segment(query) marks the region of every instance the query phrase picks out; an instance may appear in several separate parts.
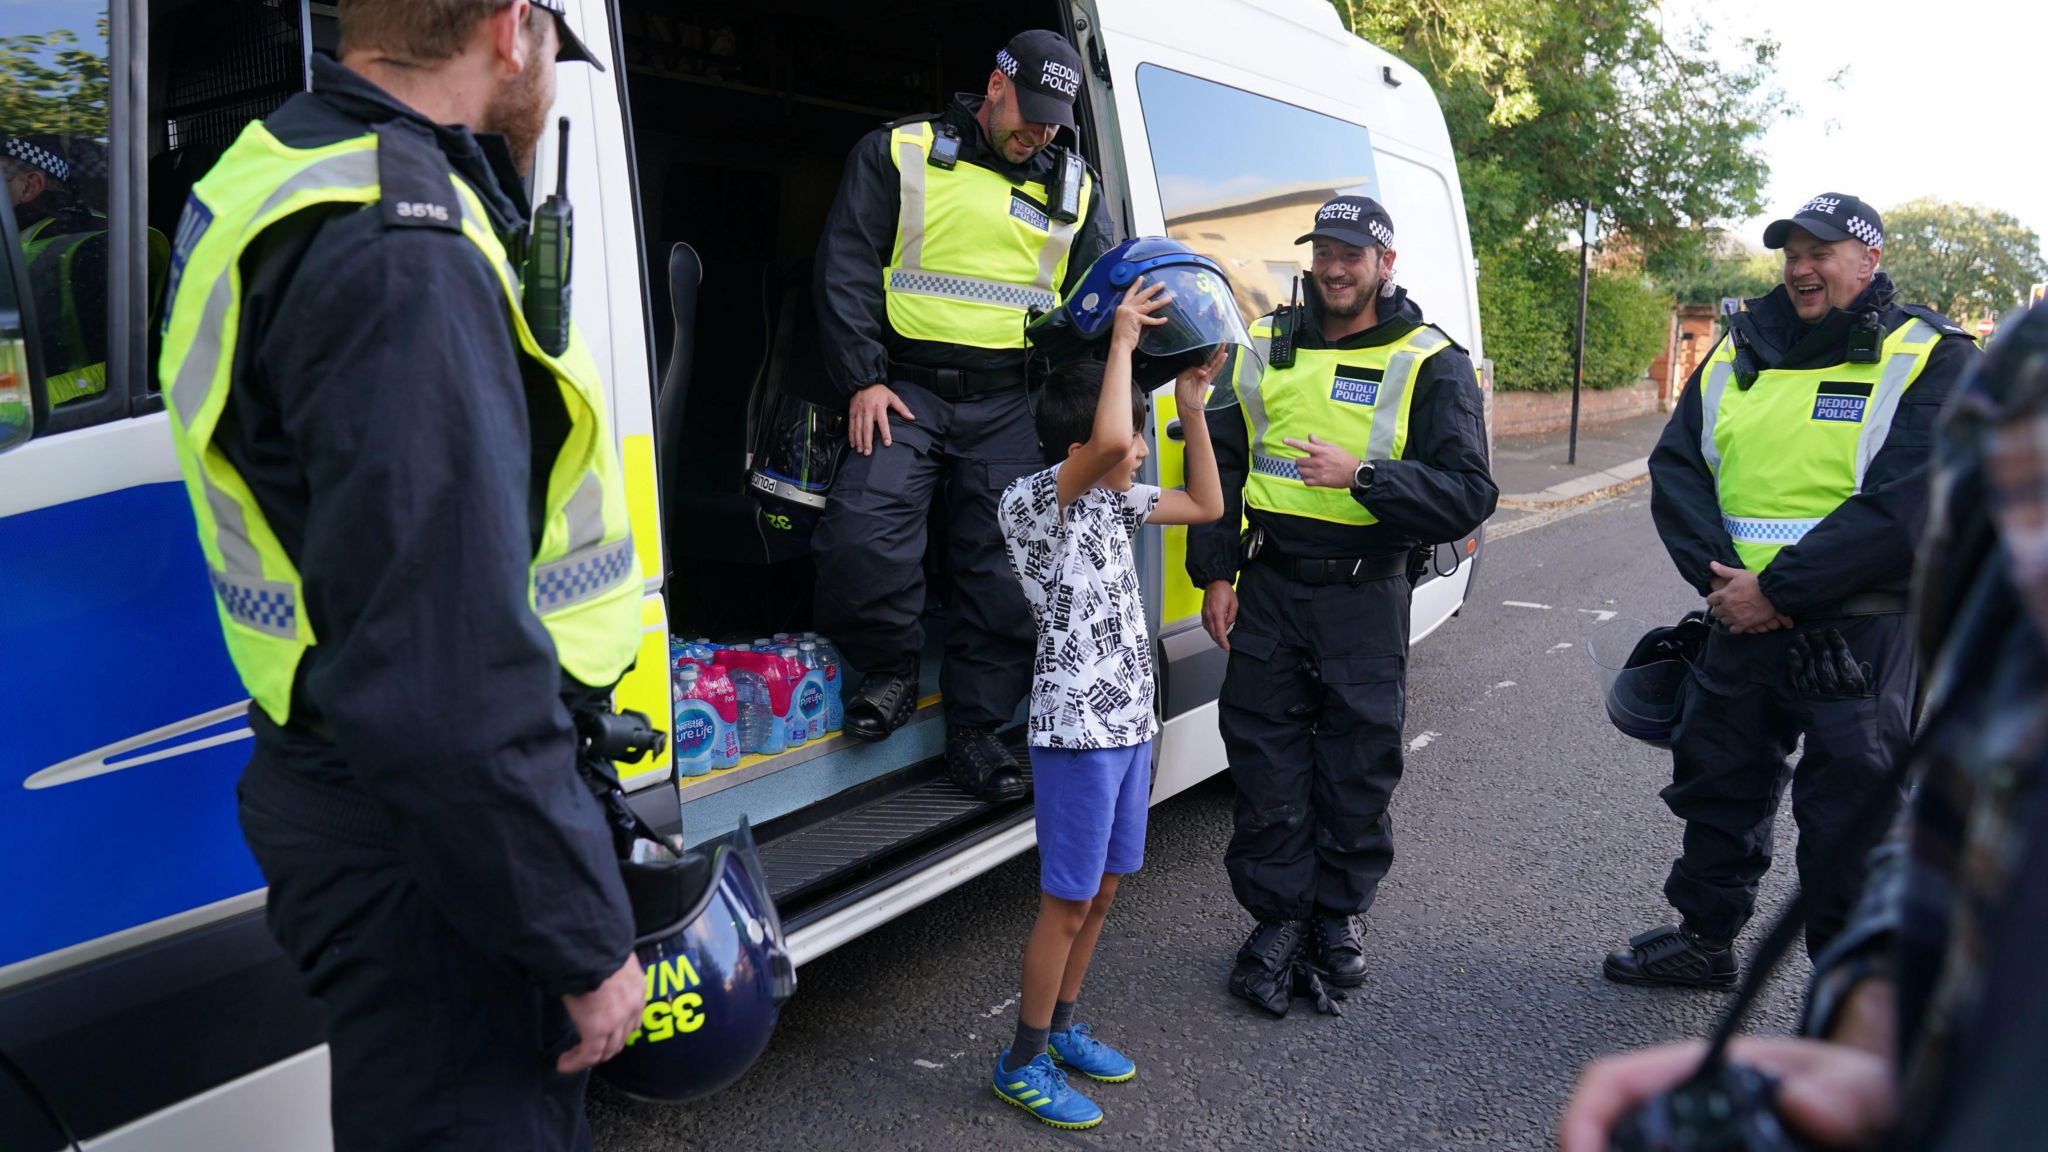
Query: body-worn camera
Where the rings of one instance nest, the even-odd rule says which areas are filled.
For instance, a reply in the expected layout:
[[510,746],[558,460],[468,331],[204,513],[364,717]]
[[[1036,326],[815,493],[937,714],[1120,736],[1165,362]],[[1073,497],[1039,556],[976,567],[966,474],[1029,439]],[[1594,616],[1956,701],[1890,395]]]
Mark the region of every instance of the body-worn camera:
[[655,728],[645,714],[634,711],[619,712],[579,711],[574,718],[584,757],[606,762],[635,763],[650,756],[659,756],[666,745],[666,734]]
[[1618,1123],[1610,1135],[1609,1152],[1810,1152],[1816,1147],[1786,1130],[1773,1107],[1777,1084],[1774,1078],[1752,1067],[1709,1057],[1709,1064],[1692,1078],[1668,1092],[1645,1101]]

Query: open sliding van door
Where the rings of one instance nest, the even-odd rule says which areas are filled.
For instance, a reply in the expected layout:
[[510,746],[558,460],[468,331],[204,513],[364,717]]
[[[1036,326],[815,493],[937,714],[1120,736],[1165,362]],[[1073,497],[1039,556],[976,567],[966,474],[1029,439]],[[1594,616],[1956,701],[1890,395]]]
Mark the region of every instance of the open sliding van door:
[[[1455,338],[1477,353],[1477,306],[1462,204],[1442,115],[1428,87],[1413,69],[1348,33],[1324,0],[1093,0],[1081,47],[1091,66],[1090,84],[1110,90],[1132,235],[1167,234],[1223,265],[1248,323],[1288,300],[1295,278],[1308,271],[1308,250],[1294,243],[1323,201],[1347,192],[1380,198],[1422,248],[1403,244],[1402,270],[1425,264],[1430,271],[1418,292]],[[1226,766],[1214,712],[1227,658],[1200,627],[1201,593],[1186,577],[1186,529],[1168,528],[1140,556],[1145,596],[1156,617],[1163,721],[1153,795],[1156,803]],[[1168,386],[1154,395],[1157,484],[1181,484],[1180,420]],[[1417,594],[1412,627],[1417,638],[1436,628],[1460,606],[1469,566],[1451,579],[1426,581]],[[1461,542],[1439,548],[1441,569],[1467,547]]]

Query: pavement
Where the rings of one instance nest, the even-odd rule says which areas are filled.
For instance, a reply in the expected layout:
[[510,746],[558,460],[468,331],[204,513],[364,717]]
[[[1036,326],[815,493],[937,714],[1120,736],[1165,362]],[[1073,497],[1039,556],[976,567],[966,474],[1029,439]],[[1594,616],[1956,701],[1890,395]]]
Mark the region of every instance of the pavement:
[[1668,421],[1668,413],[1650,413],[1596,426],[1581,427],[1574,464],[1566,464],[1570,448],[1567,429],[1528,436],[1496,439],[1492,455],[1492,471],[1502,493],[1501,506],[1508,508],[1545,508],[1615,491],[1633,484],[1648,475],[1648,456]]
[[[1554,1148],[1556,1118],[1583,1063],[1612,1050],[1707,1034],[1730,994],[1622,987],[1600,976],[1600,958],[1634,933],[1673,919],[1660,890],[1681,831],[1657,796],[1670,774],[1669,754],[1621,737],[1605,720],[1584,648],[1589,631],[1611,615],[1671,620],[1697,600],[1671,570],[1650,523],[1646,488],[1523,514],[1510,530],[1492,532],[1464,611],[1412,650],[1405,777],[1391,805],[1398,853],[1367,925],[1368,980],[1334,1017],[1316,1016],[1303,1002],[1283,1021],[1267,1018],[1225,993],[1226,970],[1251,923],[1232,898],[1222,865],[1234,796],[1226,778],[1207,782],[1152,809],[1144,869],[1124,882],[1080,999],[1080,1017],[1138,1062],[1133,1082],[1082,1087],[1108,1114],[1092,1132],[1056,1133],[993,1097],[989,1070],[1014,1028],[1019,957],[1036,909],[1037,854],[1029,853],[806,966],[771,1047],[743,1081],[695,1107],[656,1107],[594,1087],[591,1108],[596,1147],[604,1152],[652,1152],[679,1148],[887,1150],[1122,1148],[1201,1152],[1213,1149],[1509,1150]],[[1750,1030],[1789,1031],[1808,967],[1802,953],[1788,962],[1750,1014]],[[1795,825],[1786,817],[1746,953],[1790,893]]]

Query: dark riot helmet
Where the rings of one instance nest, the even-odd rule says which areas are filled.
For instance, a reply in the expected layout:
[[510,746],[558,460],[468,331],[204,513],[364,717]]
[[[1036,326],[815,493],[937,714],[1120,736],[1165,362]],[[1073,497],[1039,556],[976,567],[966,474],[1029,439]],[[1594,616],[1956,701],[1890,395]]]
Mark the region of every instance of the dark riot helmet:
[[[1032,321],[1025,334],[1034,347],[1056,363],[1097,352],[1109,339],[1116,310],[1140,275],[1148,285],[1164,284],[1173,301],[1158,313],[1168,323],[1145,328],[1133,359],[1133,386],[1146,392],[1168,383],[1186,369],[1202,365],[1219,345],[1235,344],[1250,350],[1252,342],[1221,265],[1178,241],[1163,237],[1139,237],[1120,243],[1097,258],[1058,307]],[[1220,377],[1208,407],[1222,407],[1234,401],[1235,392]],[[1256,370],[1259,356],[1238,356],[1240,370]]]
[[1648,629],[1628,647],[1625,658],[1615,660],[1614,653],[1641,622],[1617,620],[1606,625],[1589,641],[1589,649],[1605,684],[1604,704],[1609,719],[1621,733],[1661,748],[1668,748],[1680,718],[1695,664],[1708,636],[1709,626],[1705,611],[1694,611],[1672,626]]
[[783,1005],[795,991],[796,972],[745,821],[727,841],[650,861],[621,864],[639,935],[635,950],[645,972],[646,992],[641,1022],[618,1055],[594,1069],[600,1080],[630,1095],[663,1103],[684,1103],[710,1095],[736,1081],[765,1049]]

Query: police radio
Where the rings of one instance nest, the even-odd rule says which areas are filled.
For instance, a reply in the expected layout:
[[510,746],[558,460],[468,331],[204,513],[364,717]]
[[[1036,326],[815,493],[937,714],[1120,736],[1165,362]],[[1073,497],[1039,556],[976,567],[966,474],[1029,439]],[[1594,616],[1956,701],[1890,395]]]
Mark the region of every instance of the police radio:
[[1085,177],[1084,164],[1080,157],[1070,150],[1061,148],[1052,183],[1048,189],[1048,213],[1053,219],[1070,224],[1076,222],[1080,215],[1081,192]]
[[523,313],[540,348],[552,357],[563,354],[569,345],[571,317],[570,270],[573,211],[567,196],[569,118],[561,117],[559,124],[558,187],[534,213],[532,236],[523,276]]
[[1295,329],[1299,322],[1301,278],[1298,274],[1293,279],[1289,306],[1284,312],[1285,325],[1281,324],[1282,315],[1276,315],[1273,336],[1269,345],[1268,362],[1270,367],[1284,369],[1293,367],[1295,360]]

